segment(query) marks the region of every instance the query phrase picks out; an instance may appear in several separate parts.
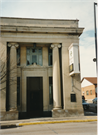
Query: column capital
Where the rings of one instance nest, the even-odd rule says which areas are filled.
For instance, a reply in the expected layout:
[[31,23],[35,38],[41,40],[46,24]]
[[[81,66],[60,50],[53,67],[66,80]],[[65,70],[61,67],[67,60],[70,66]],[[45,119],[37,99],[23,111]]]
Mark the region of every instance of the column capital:
[[17,48],[19,47],[19,44],[17,43],[8,43],[8,47],[12,47],[13,46]]
[[56,48],[54,47],[60,48],[62,46],[58,43],[53,43],[52,45],[51,43],[51,48]]

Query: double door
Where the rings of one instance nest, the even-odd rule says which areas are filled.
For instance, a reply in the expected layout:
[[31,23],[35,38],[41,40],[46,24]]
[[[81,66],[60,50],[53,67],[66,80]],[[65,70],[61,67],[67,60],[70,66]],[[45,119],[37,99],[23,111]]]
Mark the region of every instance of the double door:
[[42,77],[27,77],[27,112],[28,118],[38,117],[42,117],[43,115],[43,91],[42,87],[43,89],[42,84]]

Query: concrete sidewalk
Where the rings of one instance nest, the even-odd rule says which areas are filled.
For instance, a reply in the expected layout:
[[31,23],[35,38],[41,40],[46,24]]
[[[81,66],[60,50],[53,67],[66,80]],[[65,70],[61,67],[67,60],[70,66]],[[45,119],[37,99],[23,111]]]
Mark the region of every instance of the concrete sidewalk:
[[54,123],[52,124],[57,123],[61,123],[76,122],[86,122],[97,121],[97,116],[82,116],[80,117],[66,117],[54,118],[50,117],[44,118],[34,118],[28,119],[18,120],[4,121],[0,121],[1,128],[6,127],[10,127],[21,126],[28,125],[43,124],[49,124]]

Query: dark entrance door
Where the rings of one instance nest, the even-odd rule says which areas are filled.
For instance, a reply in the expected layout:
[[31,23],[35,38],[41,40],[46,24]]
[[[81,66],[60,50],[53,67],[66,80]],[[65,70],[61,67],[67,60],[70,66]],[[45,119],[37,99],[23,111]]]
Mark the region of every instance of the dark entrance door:
[[27,77],[27,112],[28,118],[38,117],[42,117],[43,113],[43,97],[42,82],[42,77]]

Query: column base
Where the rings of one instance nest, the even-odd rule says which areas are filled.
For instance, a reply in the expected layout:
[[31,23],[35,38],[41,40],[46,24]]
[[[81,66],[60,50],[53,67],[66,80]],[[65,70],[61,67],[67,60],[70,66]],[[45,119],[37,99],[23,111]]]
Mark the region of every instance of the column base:
[[52,117],[65,117],[65,111],[64,110],[60,108],[61,109],[54,108],[52,111]]
[[18,120],[18,111],[6,111],[8,112],[4,111],[6,112],[0,112],[0,119],[1,121],[12,120]]
[[12,108],[8,111],[11,111],[16,112],[17,110],[17,108]]
[[55,109],[57,110],[53,109],[52,112],[52,117],[56,117],[54,118],[59,117],[77,117],[78,116],[79,117],[84,116],[84,113],[82,109],[77,110],[75,109],[64,109],[66,110],[62,109]]

